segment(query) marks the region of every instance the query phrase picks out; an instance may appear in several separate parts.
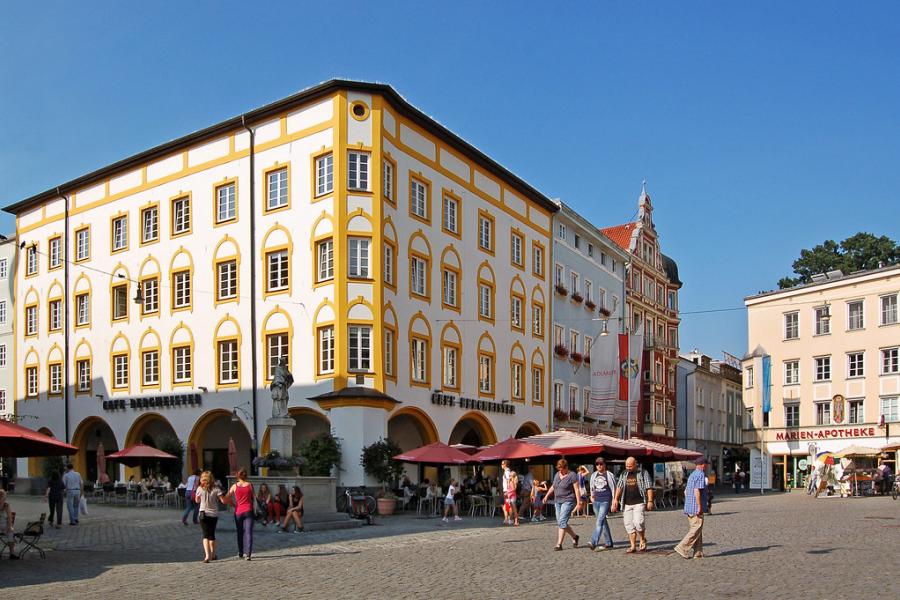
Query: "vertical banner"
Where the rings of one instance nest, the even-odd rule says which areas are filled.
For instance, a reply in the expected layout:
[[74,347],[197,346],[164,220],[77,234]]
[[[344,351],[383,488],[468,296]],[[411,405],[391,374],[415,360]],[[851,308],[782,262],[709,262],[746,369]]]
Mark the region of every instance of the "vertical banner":
[[597,336],[593,342],[590,349],[591,383],[591,394],[587,414],[601,421],[613,421],[619,390],[619,381],[618,336],[614,335]]
[[641,325],[637,330],[629,336],[628,347],[629,353],[628,353],[630,368],[630,382],[628,404],[628,418],[632,426],[637,418],[637,412],[642,396],[641,376],[643,352],[644,347],[643,340],[643,326]]
[[762,409],[763,413],[769,413],[771,410],[771,358],[768,354],[762,357]]
[[615,422],[626,425],[627,430],[629,413],[628,409],[629,401],[629,390],[632,366],[630,362],[628,348],[629,340],[627,334],[619,334],[618,340],[619,382],[619,387],[618,400],[615,404],[614,417]]

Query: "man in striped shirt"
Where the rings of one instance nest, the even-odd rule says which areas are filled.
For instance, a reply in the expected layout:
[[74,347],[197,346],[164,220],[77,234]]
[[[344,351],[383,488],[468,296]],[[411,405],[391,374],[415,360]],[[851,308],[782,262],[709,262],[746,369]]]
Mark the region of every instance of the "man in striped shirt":
[[695,461],[695,469],[688,478],[685,491],[685,497],[684,512],[687,516],[689,521],[689,529],[687,534],[673,550],[685,559],[702,558],[702,539],[703,517],[708,508],[708,492],[705,471],[707,460],[702,457]]

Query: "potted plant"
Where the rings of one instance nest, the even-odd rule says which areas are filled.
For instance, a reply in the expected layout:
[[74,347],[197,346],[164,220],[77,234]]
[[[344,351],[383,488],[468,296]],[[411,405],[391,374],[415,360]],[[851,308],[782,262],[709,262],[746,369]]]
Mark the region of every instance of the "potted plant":
[[569,420],[569,413],[559,408],[555,408],[553,412],[554,419],[558,422],[564,422]]
[[381,439],[376,442],[363,448],[360,463],[365,473],[378,481],[382,486],[382,490],[377,499],[378,513],[384,515],[390,515],[394,513],[396,506],[396,498],[389,486],[403,474],[404,468],[402,464],[392,458],[402,452],[399,446],[391,439]]
[[568,291],[566,287],[562,284],[558,282],[555,286],[555,291],[562,296],[566,296],[568,295]]
[[569,353],[568,349],[565,345],[561,344],[557,344],[554,348],[554,352],[558,357],[563,358],[567,357]]
[[264,455],[253,458],[252,465],[257,468],[267,468],[269,476],[293,476],[297,475],[298,470],[303,464],[303,460],[298,456],[286,457],[276,450],[271,450]]
[[581,363],[583,359],[583,355],[578,352],[575,352],[571,353],[570,358],[571,359],[573,363]]
[[571,296],[571,300],[576,303],[581,303],[584,299],[582,295],[579,292],[575,291],[577,292],[573,292]]
[[584,416],[583,421],[586,423],[592,423],[596,422],[596,419],[592,417],[588,416]]
[[301,443],[298,449],[298,454],[303,458],[303,476],[317,476],[326,477],[331,476],[334,467],[339,467],[341,459],[341,439],[336,437],[328,431]]
[[591,300],[587,300],[584,305],[586,309],[592,312],[596,307],[596,304]]
[[601,307],[599,310],[599,314],[604,317],[610,317],[612,313],[609,309],[605,307]]
[[581,414],[579,410],[575,409],[569,412],[569,416],[570,420],[575,421],[579,420],[581,418]]

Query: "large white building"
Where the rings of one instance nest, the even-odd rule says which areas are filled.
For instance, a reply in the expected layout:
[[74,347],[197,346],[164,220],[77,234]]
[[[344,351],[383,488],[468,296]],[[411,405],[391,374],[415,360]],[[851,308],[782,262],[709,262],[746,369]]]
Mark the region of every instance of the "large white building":
[[[268,448],[269,380],[273,365],[285,357],[295,377],[288,408],[296,421],[295,442],[330,428],[344,443],[339,485],[366,484],[359,462],[361,447],[388,435],[406,449],[436,440],[483,444],[548,428],[550,235],[555,203],[401,98],[390,86],[349,81],[331,81],[108,166],[5,208],[15,214],[23,256],[15,272],[17,326],[15,349],[17,411],[36,416],[39,427],[80,447],[75,464],[92,479],[98,441],[108,451],[169,434],[187,443],[188,462],[226,471],[228,439],[235,440],[241,465]],[[38,463],[19,468],[36,474]]]
[[0,419],[9,419],[14,413],[14,388],[15,384],[13,352],[14,342],[14,319],[15,303],[14,286],[16,262],[16,241],[14,237],[0,239]]

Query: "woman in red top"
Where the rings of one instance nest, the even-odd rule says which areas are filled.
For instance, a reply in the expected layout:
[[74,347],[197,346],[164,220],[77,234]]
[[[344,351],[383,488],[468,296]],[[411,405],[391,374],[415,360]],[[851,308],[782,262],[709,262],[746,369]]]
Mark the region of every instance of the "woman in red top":
[[246,469],[240,468],[236,474],[237,481],[229,490],[225,496],[225,500],[233,499],[235,510],[235,519],[239,557],[251,561],[254,514],[253,506],[254,500],[253,485],[246,480],[247,474]]

